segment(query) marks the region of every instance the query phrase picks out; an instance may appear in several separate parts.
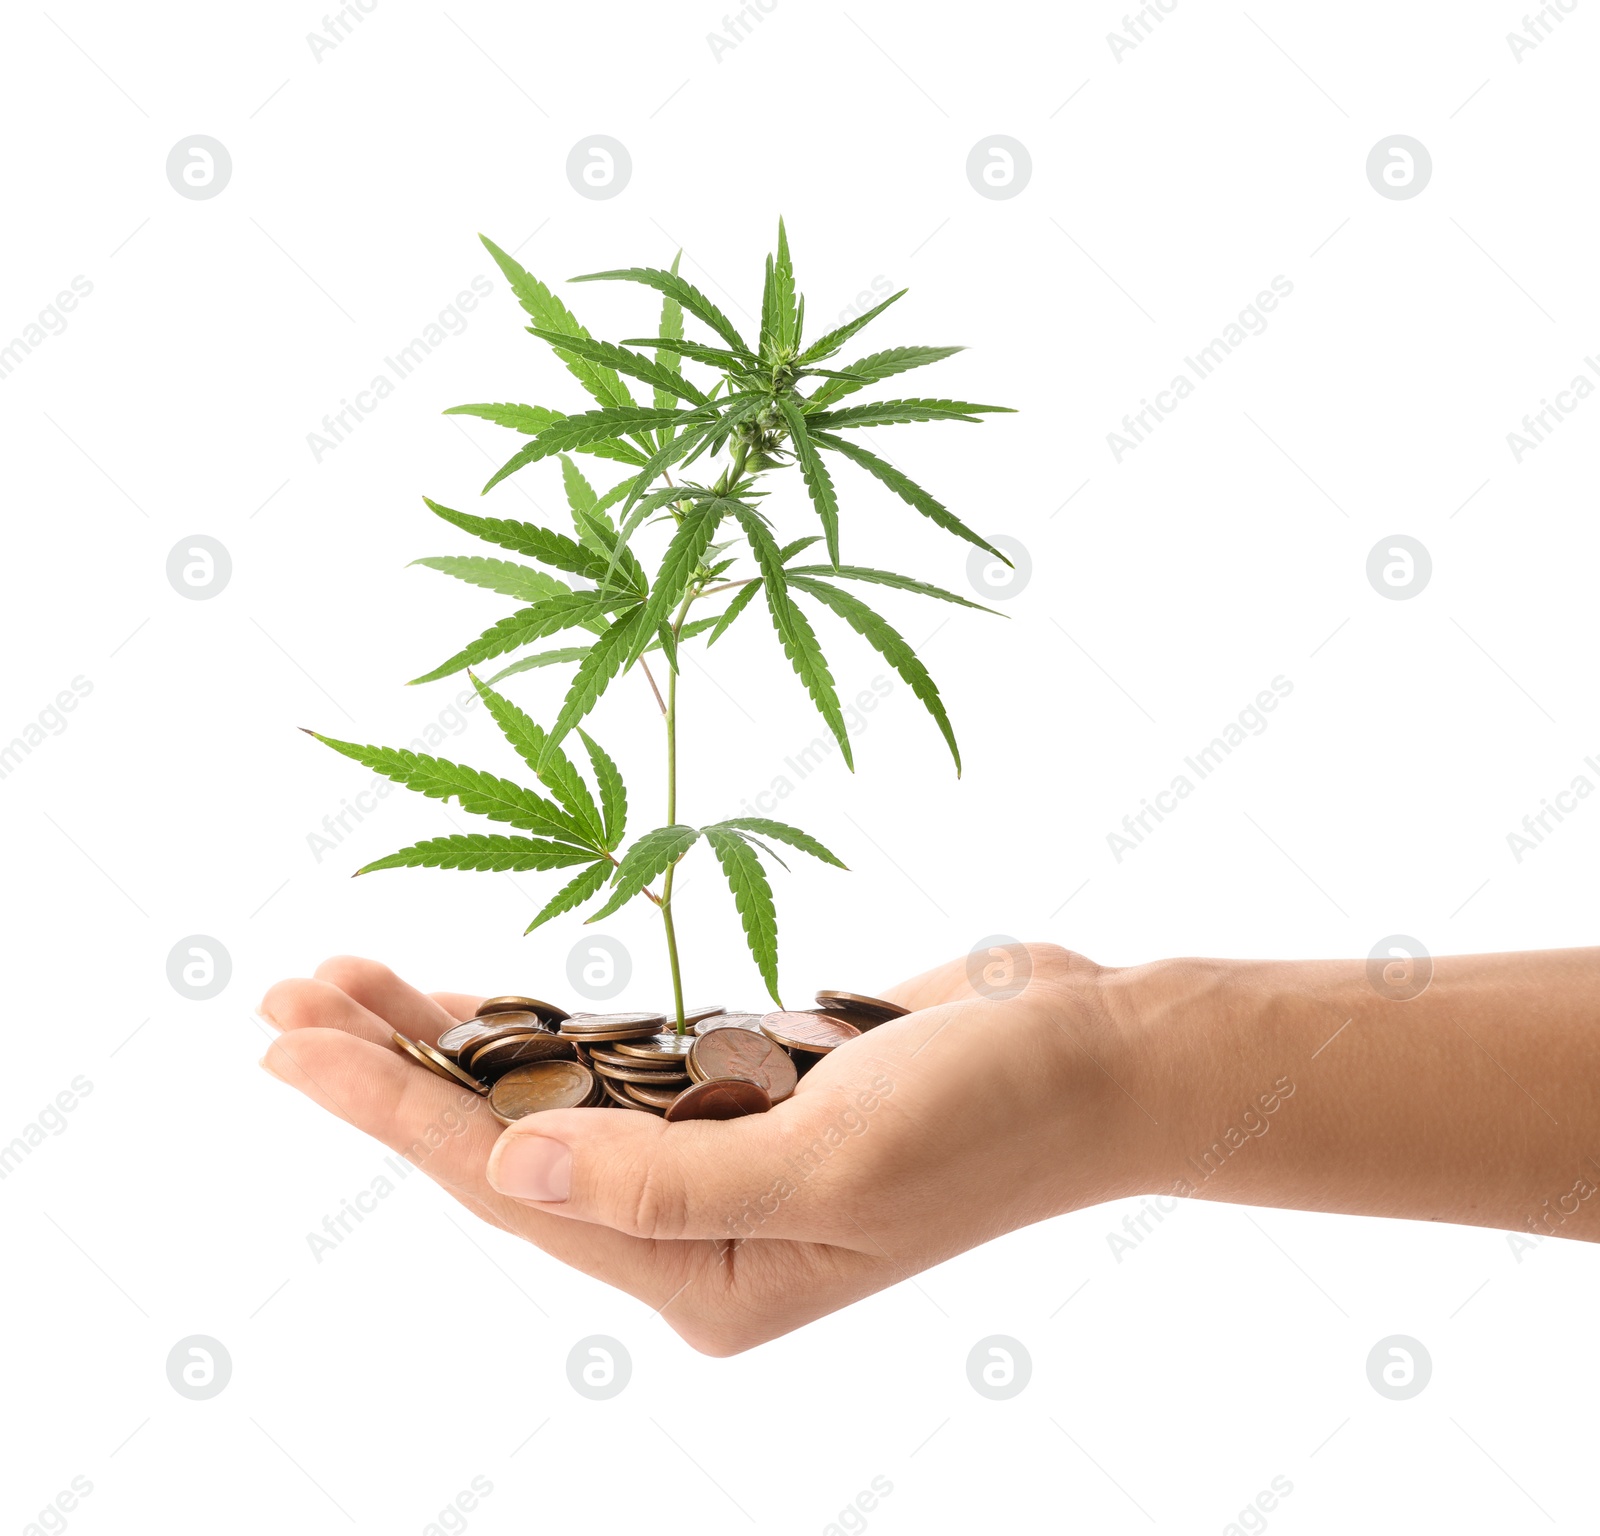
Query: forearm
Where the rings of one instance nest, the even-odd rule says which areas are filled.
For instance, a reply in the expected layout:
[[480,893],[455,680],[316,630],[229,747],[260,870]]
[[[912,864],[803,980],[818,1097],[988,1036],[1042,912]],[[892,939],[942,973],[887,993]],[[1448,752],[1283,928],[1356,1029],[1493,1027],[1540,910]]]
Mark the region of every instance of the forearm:
[[1102,974],[1102,987],[1124,1043],[1125,1088],[1145,1118],[1141,1178],[1151,1191],[1252,1204],[1466,1223],[1600,1240],[1600,949],[1440,958],[1424,991],[1403,1001],[1412,984],[1373,983],[1365,961],[1272,962],[1181,960]]

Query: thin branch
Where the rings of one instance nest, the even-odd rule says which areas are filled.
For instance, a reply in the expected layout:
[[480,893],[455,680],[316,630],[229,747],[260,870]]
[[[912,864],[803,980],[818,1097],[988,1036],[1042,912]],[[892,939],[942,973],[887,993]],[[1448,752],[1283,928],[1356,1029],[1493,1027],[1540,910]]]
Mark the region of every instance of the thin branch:
[[[641,893],[659,907],[662,899],[646,886]],[[610,851],[602,850],[605,858],[613,867],[620,867],[620,861]]]
[[639,659],[639,663],[649,683],[659,709],[664,718],[666,714],[666,707],[658,687],[649,668],[646,658],[641,655]]

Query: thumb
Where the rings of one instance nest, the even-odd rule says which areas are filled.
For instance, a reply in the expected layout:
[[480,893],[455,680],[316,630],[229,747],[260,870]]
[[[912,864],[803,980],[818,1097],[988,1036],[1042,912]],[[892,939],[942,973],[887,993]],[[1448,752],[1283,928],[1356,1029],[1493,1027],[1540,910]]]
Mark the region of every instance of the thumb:
[[808,1158],[808,1113],[793,1099],[770,1112],[727,1121],[667,1122],[654,1115],[626,1110],[568,1109],[534,1113],[506,1127],[492,1150],[487,1169],[488,1182],[502,1194],[549,1212],[597,1224],[640,1238],[666,1240],[774,1237],[826,1240],[813,1229],[831,1169]]

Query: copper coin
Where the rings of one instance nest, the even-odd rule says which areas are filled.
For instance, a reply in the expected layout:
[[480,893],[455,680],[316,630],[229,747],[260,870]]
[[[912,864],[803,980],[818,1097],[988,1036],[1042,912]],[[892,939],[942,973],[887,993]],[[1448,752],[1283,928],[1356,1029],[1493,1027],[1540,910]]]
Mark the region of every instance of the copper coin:
[[761,1015],[747,1012],[723,1012],[698,1022],[694,1027],[696,1033],[702,1035],[724,1028],[740,1028],[755,1031],[759,1031],[759,1022]]
[[667,1032],[654,1035],[644,1039],[618,1043],[615,1047],[616,1052],[646,1064],[659,1061],[663,1064],[679,1065],[688,1054],[696,1036]]
[[492,1079],[514,1066],[555,1059],[576,1060],[576,1051],[573,1045],[546,1031],[542,1030],[498,1037],[473,1047],[465,1062],[467,1069],[480,1078]]
[[475,1016],[479,1018],[497,1014],[515,1012],[532,1012],[552,1027],[569,1016],[566,1011],[552,1004],[537,999],[514,995],[507,995],[487,999],[477,1007]]
[[570,1030],[565,1023],[556,1032],[560,1038],[580,1042],[605,1043],[643,1038],[647,1038],[656,1031],[657,1026],[621,1025],[589,1031]]
[[762,1086],[773,1103],[781,1102],[792,1094],[798,1079],[794,1063],[783,1048],[765,1035],[741,1029],[725,1029],[697,1037],[688,1058],[689,1074],[699,1082],[730,1078],[743,1078]]
[[445,1054],[458,1058],[466,1048],[481,1038],[494,1025],[476,1018],[459,1023],[444,1031],[438,1038],[438,1048]]
[[681,1094],[686,1084],[680,1083],[666,1087],[660,1087],[630,1082],[625,1082],[617,1085],[629,1097],[654,1109],[664,1110]]
[[592,1071],[604,1079],[652,1084],[664,1084],[677,1083],[680,1087],[689,1081],[688,1075],[682,1070],[665,1070],[634,1065],[619,1066],[598,1062],[593,1063]]
[[[691,1028],[701,1021],[724,1012],[724,1004],[698,1007],[685,1008],[684,1021],[686,1028]],[[667,1018],[671,1019],[676,1016],[669,1010]]]
[[622,1054],[619,1047],[623,1042],[615,1044],[601,1044],[586,1046],[575,1043],[574,1048],[580,1052],[580,1059],[622,1067],[657,1067],[661,1070],[681,1072],[684,1068],[681,1060],[665,1059],[658,1063],[646,1058],[635,1057]]
[[626,1026],[647,1027],[649,1032],[659,1031],[667,1021],[662,1013],[642,1012],[584,1013],[570,1016],[563,1020],[562,1027],[576,1033],[588,1033],[594,1030]]
[[631,1098],[626,1094],[623,1084],[605,1082],[602,1078],[601,1085],[603,1092],[599,1102],[601,1107],[609,1107],[616,1106],[635,1111],[650,1113],[659,1113],[643,1103]]
[[664,1119],[674,1122],[688,1120],[726,1120],[769,1111],[773,1102],[764,1088],[755,1082],[740,1078],[727,1078],[697,1082],[679,1094],[665,1112]]
[[422,1041],[412,1039],[398,1032],[392,1032],[392,1042],[416,1062],[446,1081],[467,1088],[481,1095],[489,1091],[487,1085],[470,1075],[435,1047]]
[[528,1033],[551,1032],[538,1015],[529,1011],[517,1010],[489,1016],[474,1022],[480,1030],[469,1050],[478,1048],[494,1040]]
[[794,1049],[823,1054],[861,1035],[861,1031],[853,1025],[824,1012],[777,1011],[764,1016],[761,1021],[762,1031],[780,1044]]
[[489,1094],[489,1106],[496,1117],[507,1124],[533,1113],[554,1109],[582,1106],[592,1102],[598,1086],[592,1074],[579,1063],[568,1061],[547,1061],[514,1068],[495,1083]]
[[842,1010],[850,1014],[859,1014],[879,1022],[883,1022],[906,1015],[909,1010],[891,1002],[866,995],[835,989],[824,989],[817,992],[816,1001],[825,1010]]

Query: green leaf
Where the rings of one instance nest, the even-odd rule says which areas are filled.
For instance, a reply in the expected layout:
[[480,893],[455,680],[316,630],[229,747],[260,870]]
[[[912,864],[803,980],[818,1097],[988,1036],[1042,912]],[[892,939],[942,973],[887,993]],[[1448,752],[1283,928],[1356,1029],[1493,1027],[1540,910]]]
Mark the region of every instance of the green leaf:
[[592,620],[603,616],[626,600],[612,594],[581,592],[554,597],[524,608],[496,622],[460,651],[432,670],[412,680],[413,685],[432,681],[568,628],[587,625]]
[[[536,434],[563,418],[565,414],[540,407],[506,404],[475,404],[449,408],[443,414],[478,416],[509,428],[531,434]],[[639,450],[624,442],[595,442],[576,451],[635,465],[642,465],[646,459]],[[514,467],[519,468],[529,460],[522,460]],[[507,474],[515,471],[508,467]]]
[[625,785],[620,772],[613,761],[586,732],[579,728],[578,733],[588,753],[600,793],[605,844],[609,851],[615,851],[625,834],[627,817],[627,798]]
[[756,362],[755,356],[731,322],[700,290],[675,273],[659,269],[634,267],[587,274],[572,278],[573,282],[616,280],[642,283],[676,299],[684,309],[695,315],[723,338],[728,345],[750,362]]
[[676,409],[659,410],[653,407],[630,406],[621,408],[603,408],[569,416],[543,430],[533,441],[540,449],[540,457],[584,446],[598,441],[653,429],[659,426],[673,424],[694,414]]
[[[684,333],[682,305],[669,293],[663,295],[659,327],[661,339],[682,340]],[[653,357],[657,367],[671,372],[682,380],[682,354],[674,350],[657,346]],[[656,387],[652,401],[658,408],[665,408],[670,404],[672,396],[665,388]],[[657,433],[657,446],[664,446],[675,433],[674,429],[662,428]],[[678,274],[681,255],[680,251],[674,255],[670,271],[674,275]]]
[[559,714],[549,733],[550,744],[559,743],[594,706],[604,689],[635,653],[633,647],[640,628],[644,605],[636,604],[620,615],[589,649],[573,678]]
[[820,536],[814,535],[798,539],[783,547],[778,554],[782,563],[787,566],[789,562],[797,554],[820,540]]
[[707,642],[708,648],[720,638],[750,603],[762,586],[761,581],[752,579],[737,593],[724,611],[714,622],[714,628]]
[[689,358],[717,368],[741,374],[756,365],[756,360],[747,354],[740,354],[684,339],[680,336],[674,336],[664,331],[661,336],[652,338],[628,338],[624,344],[632,346],[654,346],[658,352],[666,352]]
[[756,817],[742,817],[725,820],[705,829],[707,832],[722,829],[739,832],[754,832],[792,846],[840,869],[848,868],[817,840],[798,828],[771,819]]
[[591,579],[599,579],[605,572],[606,564],[604,557],[564,536],[528,523],[515,520],[485,517],[448,508],[425,497],[425,506],[444,520],[475,536],[564,571]]
[[797,339],[798,327],[793,266],[784,223],[781,216],[779,222],[777,255],[774,269],[775,293],[776,339],[781,353],[792,349]]
[[857,333],[908,291],[903,288],[875,307],[820,338],[797,357],[797,363],[803,366],[819,361],[839,351],[847,340]]
[[580,905],[598,892],[605,884],[612,867],[608,861],[597,861],[561,889],[536,915],[525,930],[525,935],[555,917]]
[[586,846],[587,834],[566,812],[529,789],[488,773],[411,750],[360,745],[308,732],[326,745],[391,780],[431,798],[443,800],[456,799],[464,811],[549,836],[571,844]]
[[812,595],[834,611],[871,644],[899,674],[932,715],[952,754],[959,777],[961,770],[960,755],[949,719],[936,685],[913,649],[887,621],[852,595],[828,583],[812,577],[792,577],[794,587]]
[[644,890],[649,883],[681,858],[700,836],[699,828],[675,823],[645,833],[634,842],[617,867],[610,898],[605,905],[587,919],[587,923],[594,923],[612,914]]
[[[647,357],[615,344],[590,339],[578,340],[569,338],[562,344],[580,357],[604,363],[617,372],[636,377],[653,386],[659,397],[663,392],[669,399],[687,399],[703,404],[707,397],[704,392],[670,368],[663,367]],[[561,335],[535,327],[527,327],[532,334],[552,343],[562,343]]]
[[738,508],[738,504],[722,497],[695,502],[682,517],[662,558],[647,601],[640,632],[644,636],[666,622],[688,588],[724,517]]
[[779,408],[787,422],[801,472],[814,506],[821,520],[830,560],[837,566],[839,558],[838,502],[830,473],[810,438],[801,409],[791,396],[779,398]]
[[705,835],[717,858],[732,891],[748,945],[770,995],[781,1009],[782,1003],[778,990],[777,922],[771,889],[757,856],[744,839],[734,832],[720,829],[707,829]]
[[846,765],[853,770],[853,758],[834,684],[811,624],[790,599],[778,549],[759,514],[743,508],[737,515],[761,569],[770,613],[787,657],[837,740]]
[[437,570],[463,581],[527,602],[532,602],[570,592],[570,587],[551,575],[514,562],[490,557],[446,557],[423,557],[410,563]]
[[445,409],[444,415],[469,415],[485,419],[499,425],[534,436],[546,427],[563,418],[564,414],[547,408],[522,404],[499,403],[461,405]]
[[588,654],[589,646],[579,646],[537,653],[520,659],[491,676],[488,680],[491,684],[499,682],[512,675],[552,665],[580,661]]
[[369,864],[355,872],[359,875],[390,868],[421,867],[501,872],[556,869],[590,861],[593,855],[586,851],[536,839],[493,834],[455,834],[422,841]]
[[836,380],[821,387],[807,401],[807,407],[813,410],[833,400],[854,392],[870,382],[875,382],[902,372],[939,361],[966,349],[960,346],[934,347],[896,347],[869,355],[852,364],[842,373],[832,376]]
[[872,402],[819,413],[809,417],[810,425],[819,430],[833,430],[850,427],[874,427],[918,421],[946,420],[979,421],[981,413],[1012,413],[1014,409],[943,399],[899,399],[881,402]]
[[816,566],[788,566],[790,575],[810,575],[870,582],[953,603],[997,616],[1003,616],[993,610],[933,585],[893,573],[874,569],[851,566]]
[[[543,283],[534,278],[513,258],[480,234],[481,240],[501,269],[523,309],[539,328],[571,338],[590,339],[589,333]],[[558,345],[557,354],[586,390],[602,405],[625,406],[633,404],[631,393],[612,369]]]
[[598,517],[604,522],[609,522],[604,513],[597,512],[598,497],[587,479],[567,454],[561,454],[560,458],[564,489],[580,543],[590,544],[585,524],[580,519],[580,513]]
[[1008,566],[1012,563],[1004,554],[974,532],[930,494],[892,465],[851,441],[818,432],[814,422],[810,424],[812,439],[821,446],[844,456],[868,471],[911,506],[945,530],[994,555]]
[[605,847],[602,815],[580,773],[563,751],[548,744],[546,733],[519,707],[469,672],[469,678],[493,718],[514,749],[541,782],[549,789],[578,827],[588,834],[586,841],[594,847]]

